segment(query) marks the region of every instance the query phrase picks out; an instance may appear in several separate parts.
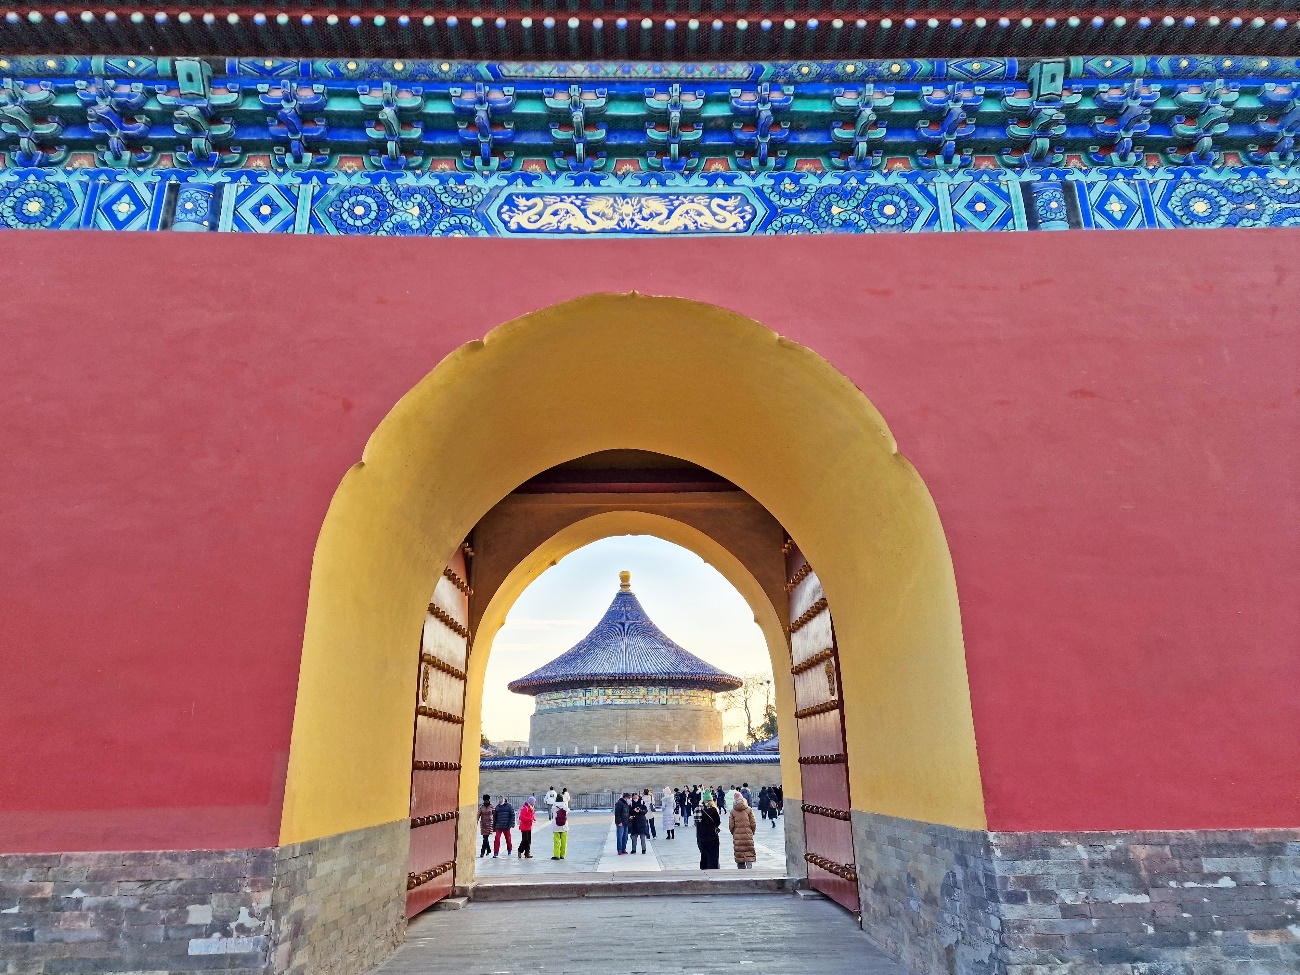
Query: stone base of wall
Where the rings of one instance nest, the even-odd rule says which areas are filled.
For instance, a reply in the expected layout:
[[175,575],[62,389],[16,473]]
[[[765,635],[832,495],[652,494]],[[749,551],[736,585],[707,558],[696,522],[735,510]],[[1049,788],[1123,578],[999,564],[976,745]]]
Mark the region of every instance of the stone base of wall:
[[807,850],[805,823],[805,817],[800,799],[787,796],[783,809],[786,855],[786,876],[794,880],[805,880],[808,875],[808,864],[804,857]]
[[272,900],[276,939],[271,971],[278,975],[355,975],[374,967],[400,945],[405,931],[406,862],[410,837],[410,822],[400,821],[279,848],[276,855],[275,883]]
[[971,831],[854,811],[852,817],[863,930],[878,946],[915,972],[957,975],[1002,975],[997,894],[985,831]]
[[273,849],[213,851],[84,853],[0,856],[0,973],[130,972],[151,975],[218,970],[226,975],[263,975],[274,938],[272,904],[276,855]]
[[985,833],[855,812],[853,822],[864,931],[880,946],[920,974],[971,975],[1293,975],[1300,970],[1300,830]]
[[203,971],[232,975],[360,975],[391,953],[403,939],[408,821],[403,821],[286,847],[219,851],[80,853],[0,856],[0,973],[30,975],[82,972],[157,975]]

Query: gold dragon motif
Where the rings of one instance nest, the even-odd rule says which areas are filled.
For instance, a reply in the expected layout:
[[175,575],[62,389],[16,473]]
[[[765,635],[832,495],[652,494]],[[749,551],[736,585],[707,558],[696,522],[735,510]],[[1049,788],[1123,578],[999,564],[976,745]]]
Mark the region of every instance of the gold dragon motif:
[[636,194],[580,193],[576,194],[509,194],[500,208],[501,219],[509,231],[519,233],[597,234],[602,233],[689,234],[696,233],[745,233],[756,218],[756,208],[741,194]]

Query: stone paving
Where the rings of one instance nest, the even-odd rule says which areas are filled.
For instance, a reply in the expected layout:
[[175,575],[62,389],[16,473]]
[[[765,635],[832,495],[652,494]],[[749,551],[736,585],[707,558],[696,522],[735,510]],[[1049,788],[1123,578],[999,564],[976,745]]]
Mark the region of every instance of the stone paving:
[[429,911],[410,922],[404,947],[371,975],[711,975],[715,973],[771,975],[905,975],[904,970],[873,947],[851,917],[827,899],[809,900],[786,894],[690,896],[473,903],[459,911]]
[[[634,853],[618,857],[612,811],[570,813],[567,858],[563,861],[552,861],[552,830],[550,822],[543,817],[538,819],[533,830],[533,860],[527,860],[514,856],[507,857],[503,845],[500,857],[480,857],[476,863],[476,882],[483,883],[525,877],[545,877],[556,880],[575,879],[574,875],[622,872],[699,871],[699,854],[693,825],[677,828],[675,840],[668,840],[661,829],[657,838],[647,841],[647,854]],[[756,876],[785,876],[785,846],[784,819],[778,820],[776,828],[760,819],[755,837],[758,859],[751,873]],[[720,839],[719,863],[722,870],[736,871],[730,834],[724,824]],[[517,829],[514,833],[516,849],[519,837]]]

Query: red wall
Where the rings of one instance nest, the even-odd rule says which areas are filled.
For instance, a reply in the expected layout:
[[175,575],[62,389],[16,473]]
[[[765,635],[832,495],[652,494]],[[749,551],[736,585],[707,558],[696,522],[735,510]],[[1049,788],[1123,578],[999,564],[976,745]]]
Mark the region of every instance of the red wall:
[[933,491],[955,557],[990,826],[1003,829],[1300,826],[1300,327],[1300,230],[589,242],[408,241],[62,232],[1,234],[0,424],[6,469],[0,481],[0,850],[244,847],[276,841],[312,548],[331,493],[391,405],[452,348],[515,316],[585,292],[638,290],[711,301],[756,318],[829,358],[872,398]]

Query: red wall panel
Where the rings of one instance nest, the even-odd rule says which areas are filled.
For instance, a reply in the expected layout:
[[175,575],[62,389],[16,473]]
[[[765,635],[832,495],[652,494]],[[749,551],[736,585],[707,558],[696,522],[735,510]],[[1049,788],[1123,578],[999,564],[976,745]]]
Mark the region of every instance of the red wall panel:
[[0,482],[0,741],[0,845],[9,850],[251,846],[276,840],[312,548],[332,492],[386,411],[451,349],[522,313],[587,292],[636,290],[706,300],[752,316],[828,358],[871,398],[934,494],[955,562],[990,825],[999,828],[1174,828],[1296,825],[1300,760],[1300,599],[1300,375],[1298,229],[701,241],[520,242],[291,239],[249,236],[14,232],[0,235],[3,292],[0,421],[7,470]]

